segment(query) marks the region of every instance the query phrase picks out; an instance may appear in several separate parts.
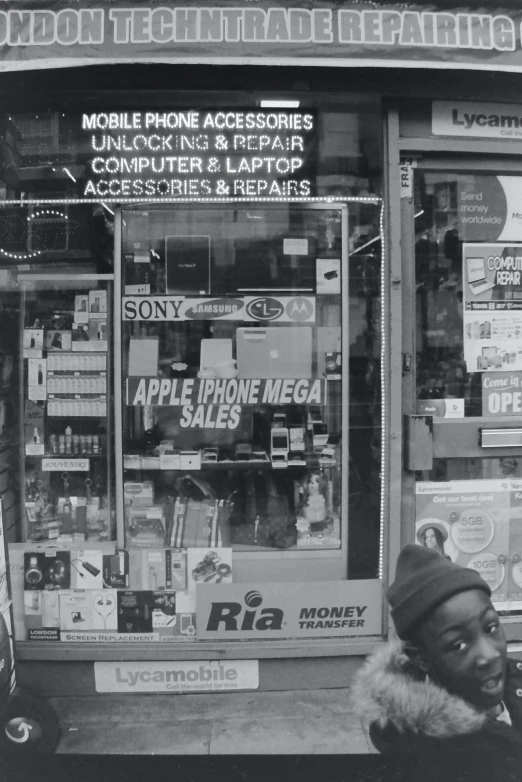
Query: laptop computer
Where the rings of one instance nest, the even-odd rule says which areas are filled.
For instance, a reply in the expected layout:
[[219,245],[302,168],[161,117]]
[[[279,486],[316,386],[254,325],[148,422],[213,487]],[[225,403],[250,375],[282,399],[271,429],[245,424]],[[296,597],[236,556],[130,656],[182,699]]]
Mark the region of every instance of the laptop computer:
[[470,288],[473,294],[477,295],[494,287],[495,283],[486,278],[485,259],[482,257],[466,257],[467,276],[467,280]]
[[238,328],[236,334],[236,349],[238,374],[239,378],[259,378],[263,379],[288,378],[310,378],[312,374],[312,328],[308,326],[290,327],[282,327],[248,328]]

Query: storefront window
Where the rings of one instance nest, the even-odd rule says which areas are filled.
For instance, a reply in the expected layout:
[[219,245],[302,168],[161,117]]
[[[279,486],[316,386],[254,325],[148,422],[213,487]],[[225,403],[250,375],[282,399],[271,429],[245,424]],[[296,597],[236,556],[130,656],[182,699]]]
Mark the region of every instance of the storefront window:
[[[375,589],[369,633],[379,632],[380,476],[381,446],[381,140],[377,101],[308,96],[305,107],[290,111],[241,106],[165,108],[5,114],[1,184],[5,205],[0,215],[0,271],[2,283],[1,423],[8,485],[4,493],[4,516],[13,559],[23,576],[13,585],[17,639],[36,640],[52,628],[50,640],[78,640],[82,632],[150,634],[149,640],[191,640],[217,637],[199,627],[195,585],[371,580]],[[352,617],[335,634],[365,634]],[[329,635],[321,624],[310,623],[311,635]],[[41,595],[59,590],[57,607]],[[96,606],[96,589],[111,599]],[[76,590],[89,592],[78,604]],[[222,619],[222,637],[231,628]]]

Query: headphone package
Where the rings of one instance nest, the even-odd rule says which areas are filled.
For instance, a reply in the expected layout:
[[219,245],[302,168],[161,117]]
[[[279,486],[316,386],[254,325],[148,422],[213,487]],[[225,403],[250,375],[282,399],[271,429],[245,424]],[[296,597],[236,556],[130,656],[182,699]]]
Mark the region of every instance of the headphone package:
[[69,589],[71,585],[71,555],[69,551],[50,551],[24,552],[24,590],[49,591],[59,589]]

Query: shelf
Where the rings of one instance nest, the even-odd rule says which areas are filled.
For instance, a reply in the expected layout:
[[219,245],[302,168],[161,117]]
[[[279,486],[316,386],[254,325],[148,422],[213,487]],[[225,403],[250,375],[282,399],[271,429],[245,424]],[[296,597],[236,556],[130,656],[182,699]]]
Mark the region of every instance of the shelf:
[[[233,461],[213,463],[202,463],[200,468],[179,468],[175,469],[171,468],[166,469],[162,469],[158,467],[124,467],[124,471],[135,472],[200,472],[206,469],[218,471],[222,471],[230,469],[241,470],[248,470],[253,468],[260,469],[272,469],[276,471],[283,472],[288,469],[305,469],[309,468],[308,463],[294,464],[290,463],[285,467],[274,467],[270,461]],[[323,464],[319,463],[319,467],[326,469],[338,466],[331,463]]]

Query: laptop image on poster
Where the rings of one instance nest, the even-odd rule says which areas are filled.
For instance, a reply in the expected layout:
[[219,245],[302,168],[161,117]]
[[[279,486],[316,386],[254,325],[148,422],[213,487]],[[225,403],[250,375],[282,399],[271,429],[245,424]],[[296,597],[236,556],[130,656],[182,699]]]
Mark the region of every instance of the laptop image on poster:
[[474,295],[477,295],[494,287],[495,283],[486,279],[485,259],[482,257],[466,257],[467,276],[467,280],[470,288]]
[[291,327],[238,328],[236,334],[236,347],[238,378],[259,378],[263,379],[290,378],[310,378],[312,374],[312,329],[308,326]]

